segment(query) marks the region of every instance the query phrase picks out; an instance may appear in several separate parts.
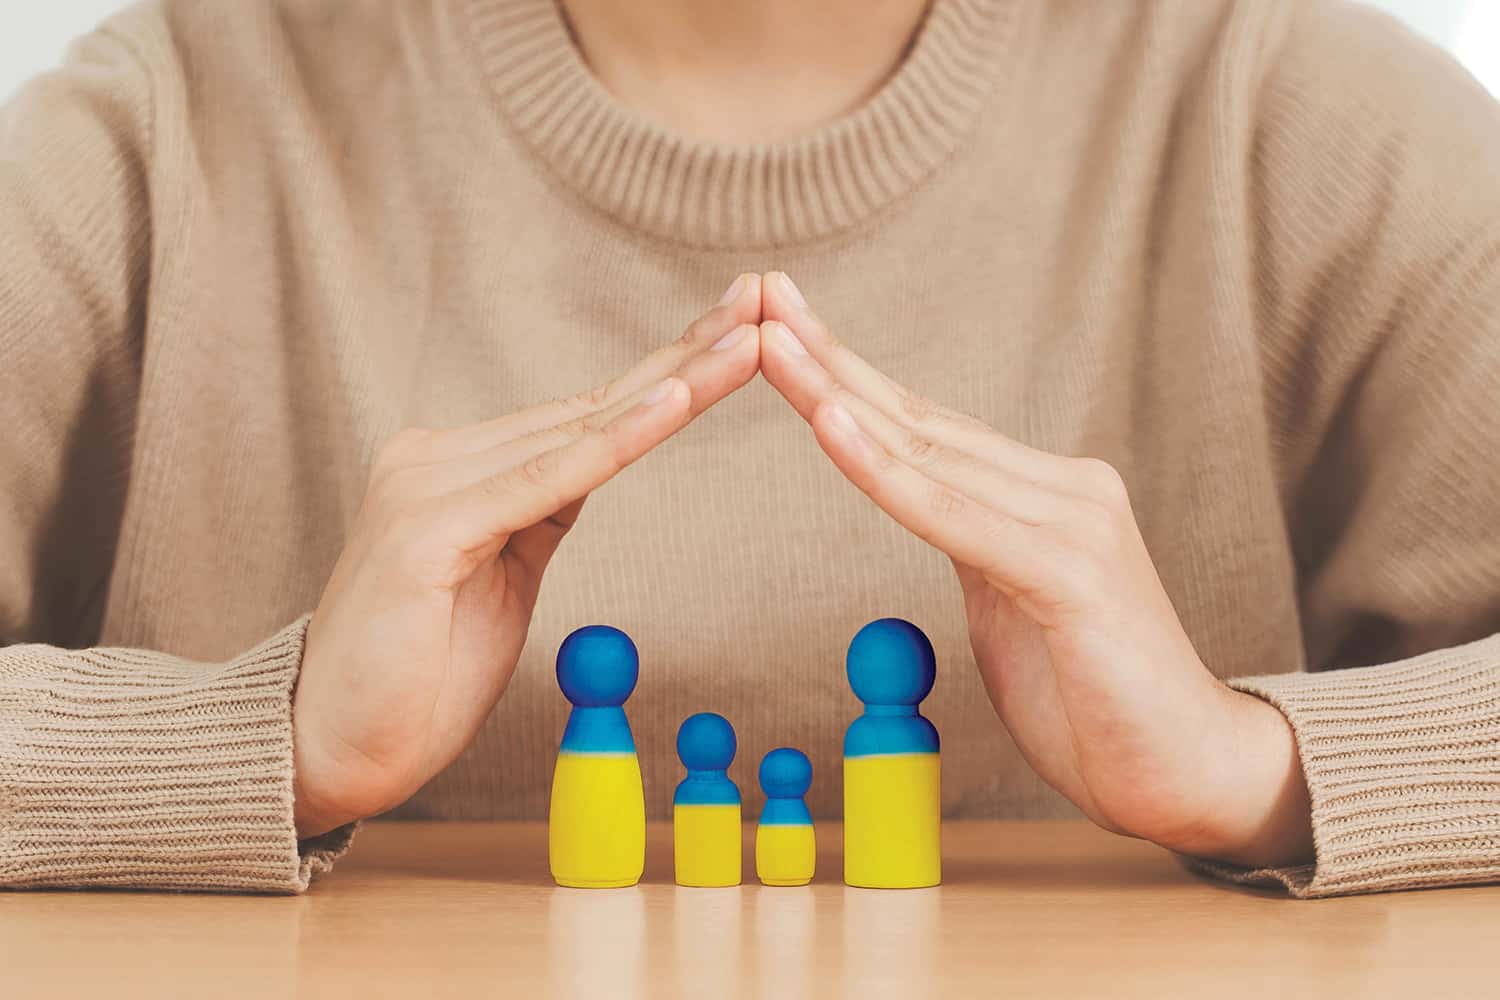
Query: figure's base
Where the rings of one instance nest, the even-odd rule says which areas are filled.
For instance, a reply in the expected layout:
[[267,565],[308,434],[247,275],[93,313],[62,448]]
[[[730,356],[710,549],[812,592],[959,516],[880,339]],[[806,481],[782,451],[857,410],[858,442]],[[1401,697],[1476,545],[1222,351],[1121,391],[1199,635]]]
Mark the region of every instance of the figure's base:
[[573,888],[622,888],[638,884],[644,870],[646,827],[642,778],[635,753],[577,753],[564,750],[558,754],[551,795],[548,832],[549,871],[558,885]]
[[740,885],[742,881],[742,839],[741,806],[736,804],[675,804],[673,812],[674,880],[677,885],[696,888],[720,888]]
[[763,885],[772,886],[795,886],[808,884],[814,875],[816,867],[816,845],[812,823],[778,824],[762,822],[758,827],[755,844],[756,873]]
[[612,880],[604,880],[592,881],[564,879],[555,877],[554,880],[559,886],[572,888],[593,889],[604,889],[629,887],[638,884],[639,878]]
[[844,883],[863,888],[928,888],[942,882],[940,756],[936,753],[895,753],[845,757],[844,762]]

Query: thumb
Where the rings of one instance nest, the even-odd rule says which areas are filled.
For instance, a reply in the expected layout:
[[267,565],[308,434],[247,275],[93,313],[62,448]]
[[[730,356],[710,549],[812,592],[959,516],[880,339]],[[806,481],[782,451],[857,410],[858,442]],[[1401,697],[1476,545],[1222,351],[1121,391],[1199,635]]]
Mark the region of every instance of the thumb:
[[527,610],[534,606],[545,570],[564,537],[576,522],[587,499],[586,495],[567,505],[551,516],[513,534],[502,549],[499,557],[505,569],[507,582],[515,587]]

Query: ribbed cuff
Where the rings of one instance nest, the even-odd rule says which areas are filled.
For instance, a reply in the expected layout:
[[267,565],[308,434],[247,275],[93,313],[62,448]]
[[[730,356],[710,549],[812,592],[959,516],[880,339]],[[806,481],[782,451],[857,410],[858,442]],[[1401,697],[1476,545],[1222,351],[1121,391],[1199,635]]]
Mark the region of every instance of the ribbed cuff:
[[15,887],[119,887],[214,891],[295,892],[305,889],[314,873],[326,871],[349,844],[352,824],[299,845],[293,823],[291,701],[309,620],[305,616],[246,654],[222,664],[193,663],[155,653],[124,649],[63,650],[44,646],[17,646],[0,652],[0,885]]
[[1327,672],[1233,679],[1230,686],[1263,698],[1284,712],[1294,730],[1311,797],[1315,863],[1307,866],[1251,870],[1197,859],[1189,863],[1206,873],[1241,883],[1278,883],[1303,898],[1500,880],[1500,635],[1466,645],[1437,651],[1387,665]]

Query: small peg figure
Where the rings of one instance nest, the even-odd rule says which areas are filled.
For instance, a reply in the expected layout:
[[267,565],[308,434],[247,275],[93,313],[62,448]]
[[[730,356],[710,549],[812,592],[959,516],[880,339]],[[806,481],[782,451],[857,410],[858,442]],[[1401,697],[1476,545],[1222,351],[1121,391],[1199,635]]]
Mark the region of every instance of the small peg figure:
[[625,887],[638,883],[644,869],[645,819],[643,783],[635,745],[623,706],[638,681],[638,655],[634,643],[622,630],[595,624],[575,630],[561,643],[555,668],[560,689],[573,705],[561,742],[552,784],[549,817],[549,864],[558,885],[583,888]]
[[865,704],[865,712],[848,727],[844,747],[844,874],[847,885],[874,888],[911,888],[937,885],[941,882],[939,736],[933,724],[919,713],[918,706],[931,690],[936,677],[934,649],[927,637],[912,622],[886,617],[865,625],[851,641],[846,662],[848,680],[856,696]]
[[765,755],[759,769],[759,782],[766,796],[766,802],[758,825],[755,844],[757,875],[766,886],[799,886],[809,883],[814,875],[816,858],[815,837],[811,816],[804,799],[812,781],[812,766],[807,756],[794,748],[776,748]]
[[739,790],[726,773],[736,754],[736,738],[731,724],[719,714],[703,712],[687,718],[677,734],[677,754],[689,773],[676,789],[673,802],[674,855],[676,884],[699,887],[735,886],[741,883],[741,800]]

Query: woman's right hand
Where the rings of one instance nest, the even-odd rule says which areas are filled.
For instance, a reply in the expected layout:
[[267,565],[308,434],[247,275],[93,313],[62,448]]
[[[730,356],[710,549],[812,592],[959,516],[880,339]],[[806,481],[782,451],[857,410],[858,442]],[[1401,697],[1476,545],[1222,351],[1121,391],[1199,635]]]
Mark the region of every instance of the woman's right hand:
[[682,337],[615,380],[584,393],[477,425],[452,429],[403,431],[378,456],[355,524],[310,622],[293,708],[295,820],[299,837],[313,836],[403,802],[466,747],[505,689],[521,653],[544,568],[590,492],[754,376],[759,367],[760,278],[749,273],[738,278],[718,305],[690,326]]

